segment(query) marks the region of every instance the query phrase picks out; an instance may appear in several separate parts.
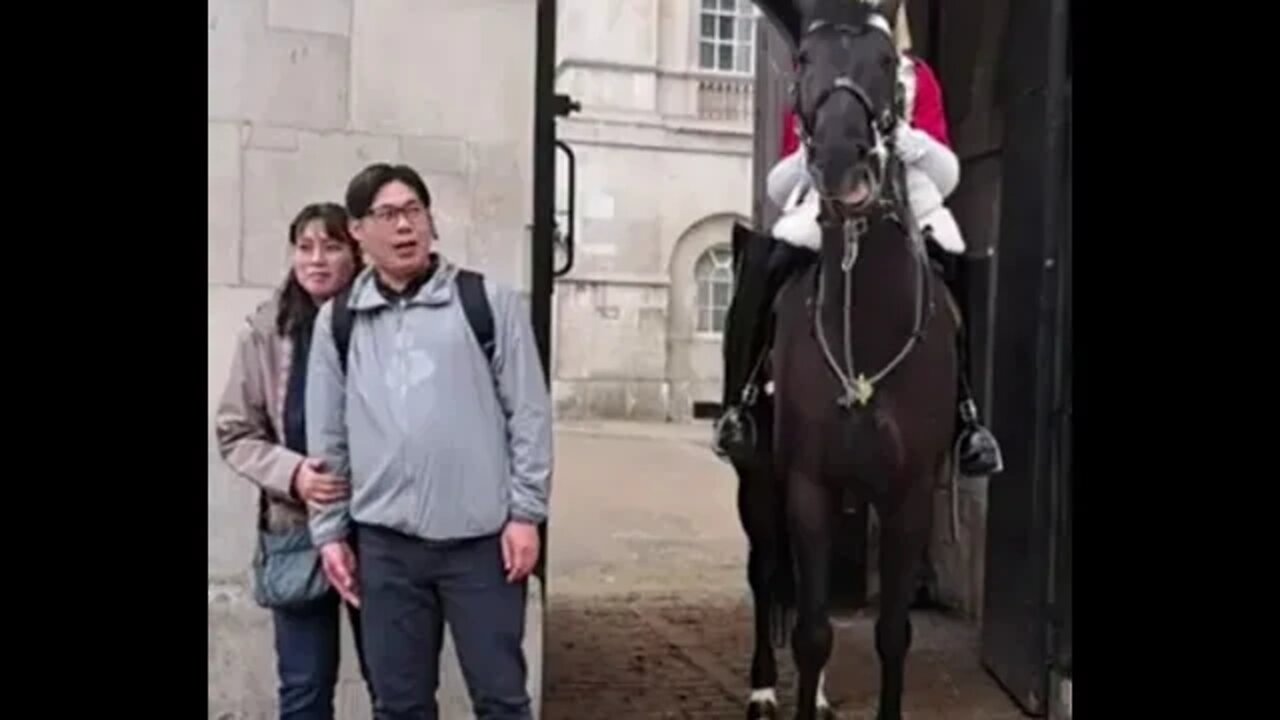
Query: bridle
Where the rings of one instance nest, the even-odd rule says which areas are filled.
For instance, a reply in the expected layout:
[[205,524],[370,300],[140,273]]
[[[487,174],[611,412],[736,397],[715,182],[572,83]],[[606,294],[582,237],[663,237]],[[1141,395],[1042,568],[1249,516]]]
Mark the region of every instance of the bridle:
[[[831,352],[821,320],[825,297],[825,273],[819,270],[817,291],[813,311],[814,332],[827,363],[841,384],[843,392],[837,402],[841,407],[864,406],[871,400],[877,384],[900,365],[924,336],[925,329],[935,310],[927,255],[919,228],[907,202],[905,184],[905,169],[895,152],[893,131],[902,117],[905,103],[895,72],[895,97],[891,106],[878,114],[865,90],[847,74],[838,75],[819,95],[813,106],[813,114],[836,92],[848,92],[863,105],[871,119],[873,169],[869,199],[861,208],[850,208],[836,198],[821,197],[823,208],[818,220],[824,234],[842,231],[844,247],[840,270],[844,277],[843,338],[844,363],[839,363]],[[853,272],[861,240],[867,233],[873,216],[878,220],[894,220],[905,227],[916,261],[917,291],[914,307],[914,329],[895,357],[880,370],[870,376],[854,371],[851,328]],[[812,153],[813,118],[800,111],[798,78],[792,89],[793,103],[800,121],[801,139],[805,153]],[[812,23],[800,38],[827,29],[858,36],[860,28],[818,20]],[[815,193],[818,184],[811,181]],[[887,22],[879,29],[888,30]],[[887,187],[887,197],[880,192]]]
[[[812,156],[815,115],[836,92],[848,92],[864,108],[869,120],[873,144],[870,153],[872,158],[871,191],[866,205],[869,206],[880,199],[881,191],[885,186],[894,144],[894,129],[902,118],[904,104],[901,91],[896,81],[894,103],[878,113],[866,91],[846,72],[834,78],[830,85],[821,90],[814,102],[811,113],[804,112],[799,101],[800,85],[798,76],[791,86],[792,104],[799,118],[800,141],[807,156]],[[861,29],[851,25],[815,20],[802,34],[797,45],[802,44],[805,37],[826,30],[856,37],[861,34]],[[891,35],[887,25],[880,16],[872,15],[878,22],[870,22]],[[826,202],[844,210],[849,210],[834,198],[822,197]],[[817,182],[812,185],[817,189]]]

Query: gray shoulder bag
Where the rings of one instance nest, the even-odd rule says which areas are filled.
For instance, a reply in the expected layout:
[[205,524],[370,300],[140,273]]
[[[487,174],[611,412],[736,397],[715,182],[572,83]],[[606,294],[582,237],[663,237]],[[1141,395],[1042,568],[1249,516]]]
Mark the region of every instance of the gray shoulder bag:
[[267,608],[287,608],[305,604],[318,599],[330,591],[331,587],[323,571],[318,551],[313,544],[307,527],[281,532],[270,532],[267,528],[267,503],[265,494],[259,493],[259,516],[257,526],[257,544],[253,559],[254,598],[258,605]]

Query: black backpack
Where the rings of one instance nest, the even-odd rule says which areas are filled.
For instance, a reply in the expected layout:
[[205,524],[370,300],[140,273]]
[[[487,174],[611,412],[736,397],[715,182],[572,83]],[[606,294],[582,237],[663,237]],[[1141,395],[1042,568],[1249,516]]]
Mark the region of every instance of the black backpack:
[[[455,277],[455,282],[465,316],[487,360],[491,366],[495,347],[493,314],[484,287],[483,274],[460,268]],[[347,369],[348,354],[354,318],[354,314],[348,303],[350,286],[333,299],[332,331],[333,338],[344,374]]]

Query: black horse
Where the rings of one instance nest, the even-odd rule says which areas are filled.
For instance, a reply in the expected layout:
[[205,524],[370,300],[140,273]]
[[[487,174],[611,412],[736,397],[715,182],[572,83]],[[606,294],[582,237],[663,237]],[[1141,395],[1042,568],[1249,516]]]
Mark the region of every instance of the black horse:
[[[789,633],[799,676],[797,719],[831,714],[822,686],[822,672],[833,645],[828,605],[832,534],[843,493],[850,491],[872,502],[880,519],[880,611],[875,636],[881,667],[880,719],[900,719],[905,663],[911,632],[908,611],[932,525],[932,490],[951,459],[958,419],[959,321],[945,288],[935,276],[907,200],[904,168],[893,149],[893,128],[900,119],[896,52],[891,27],[901,1],[809,0],[762,2],[756,4],[797,43],[796,98],[813,186],[820,199],[821,244],[817,255],[786,251],[773,239],[740,226],[734,228],[735,296],[729,312],[725,351],[725,398],[739,439],[726,453],[739,475],[739,514],[750,543],[748,570],[756,617],[748,718],[775,717],[777,672],[771,639],[780,646]],[[784,284],[765,328],[744,333],[736,330],[758,323],[758,302],[772,300],[771,287]]]

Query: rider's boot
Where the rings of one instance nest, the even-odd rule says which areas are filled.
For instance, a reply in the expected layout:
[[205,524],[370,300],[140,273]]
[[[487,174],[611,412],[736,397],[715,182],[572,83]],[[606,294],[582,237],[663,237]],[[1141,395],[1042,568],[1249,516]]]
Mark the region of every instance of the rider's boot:
[[749,373],[750,355],[749,348],[753,345],[767,280],[770,252],[761,248],[764,238],[743,227],[735,226],[735,245],[738,241],[738,233],[751,233],[743,240],[744,246],[739,250],[741,258],[734,280],[733,296],[726,314],[723,342],[724,375],[722,385],[721,413],[714,426],[713,449],[721,458],[743,457],[753,444],[748,418],[744,418],[742,397]]
[[[958,384],[958,402],[959,420],[956,445],[958,469],[961,475],[969,478],[999,474],[1003,469],[1003,460],[1001,448],[993,433],[981,422],[976,400],[971,388],[967,328],[963,318],[958,318],[957,349],[959,363]],[[960,313],[956,288],[957,266],[955,259],[940,251],[934,252],[937,248],[935,243],[929,241],[930,255],[941,268],[943,279],[956,302],[953,306]]]
[[[714,449],[721,457],[746,456],[753,450],[756,439],[749,418],[744,417],[750,398],[761,390],[760,378],[752,372],[757,366],[767,343],[765,330],[768,324],[769,310],[779,290],[793,271],[807,259],[814,257],[814,253],[770,238],[768,252],[748,253],[736,285],[726,321],[724,346],[726,371],[723,385],[722,412],[716,423]],[[753,255],[758,259],[752,262]]]

